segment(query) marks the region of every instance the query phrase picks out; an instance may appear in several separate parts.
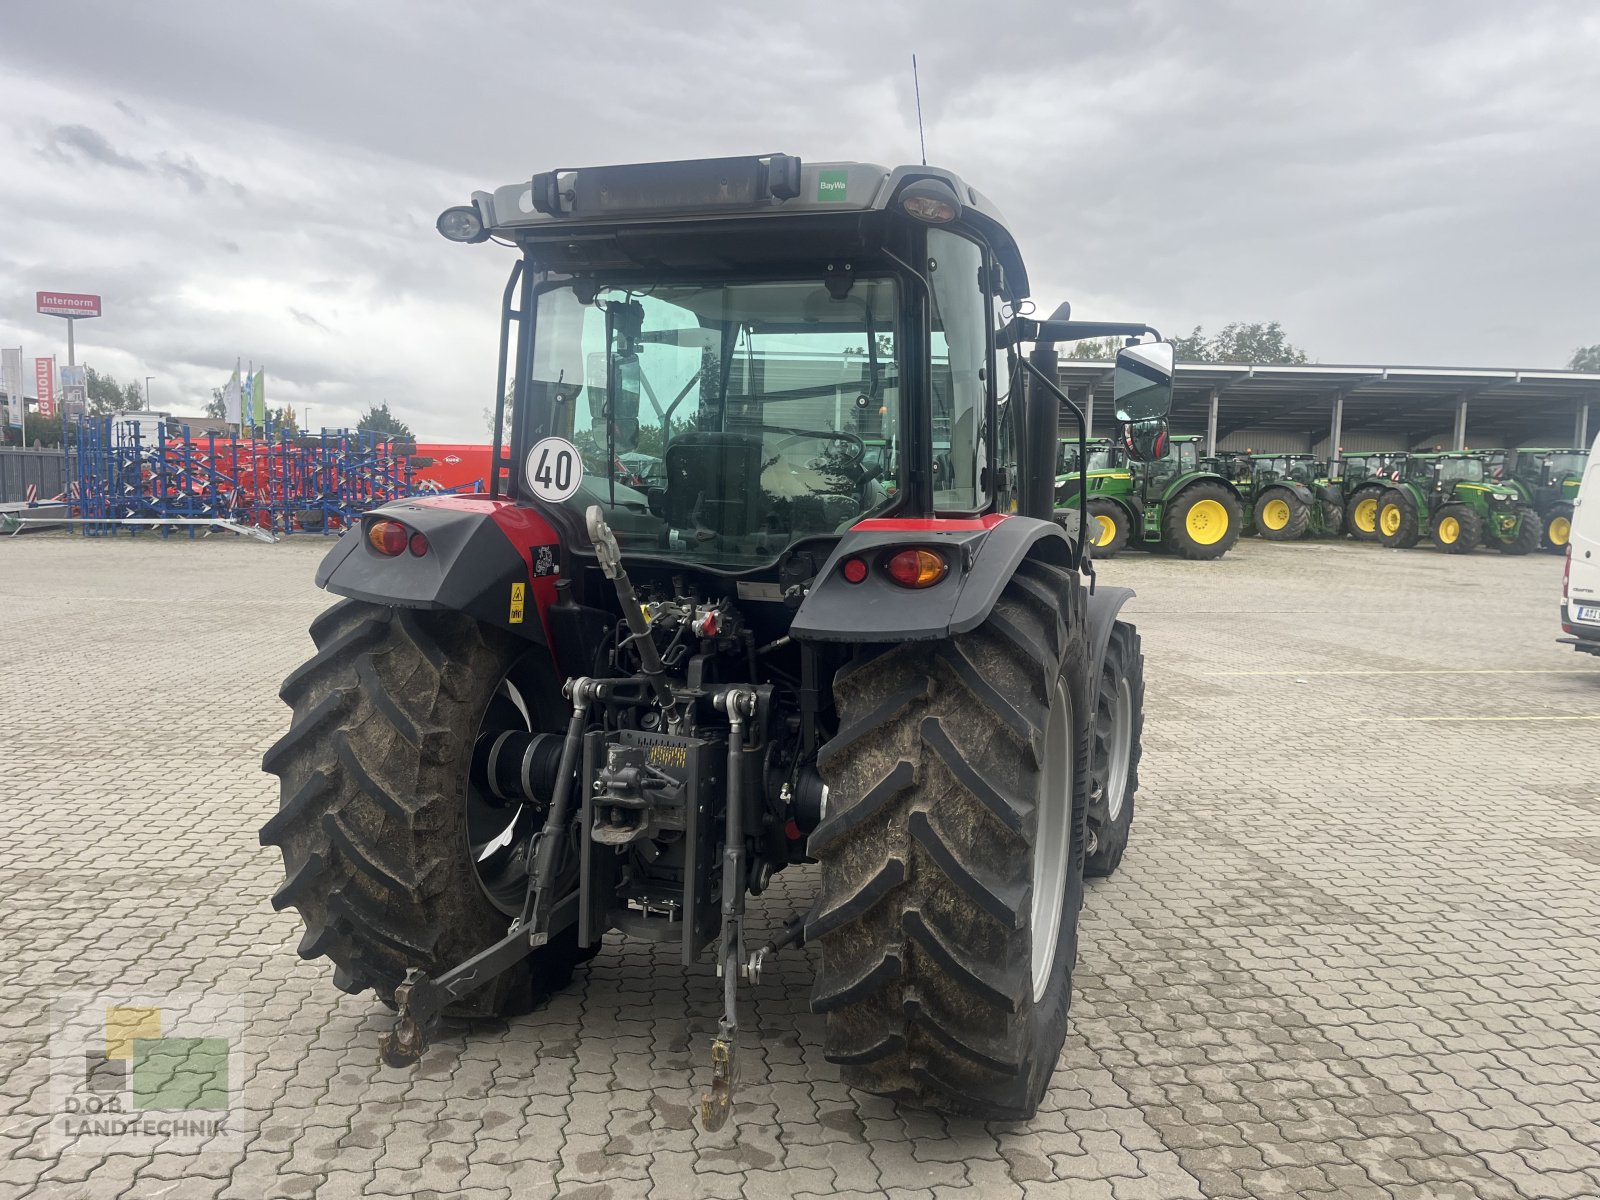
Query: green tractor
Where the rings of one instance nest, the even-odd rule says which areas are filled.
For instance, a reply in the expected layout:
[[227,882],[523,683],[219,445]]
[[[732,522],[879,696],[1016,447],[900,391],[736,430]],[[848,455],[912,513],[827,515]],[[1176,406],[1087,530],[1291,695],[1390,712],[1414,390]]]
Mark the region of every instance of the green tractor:
[[1416,545],[1425,530],[1430,533],[1436,546],[1447,553],[1468,553],[1481,544],[1489,544],[1508,554],[1526,554],[1539,547],[1543,527],[1537,513],[1515,489],[1492,482],[1483,457],[1466,451],[1409,455],[1399,478],[1384,491],[1378,502],[1377,524],[1385,547],[1406,549]]
[[1344,530],[1344,500],[1340,488],[1328,479],[1325,465],[1308,454],[1259,454],[1249,456],[1242,465],[1235,459],[1232,467],[1249,472],[1240,486],[1252,513],[1254,530],[1265,539],[1276,541],[1298,540],[1306,536],[1339,536]]
[[[1161,456],[1145,463],[1132,460],[1123,447],[1102,441],[1086,443],[1084,467],[1090,539],[1095,557],[1111,558],[1131,543],[1145,548],[1165,550],[1192,561],[1221,558],[1236,542],[1244,525],[1244,504],[1237,486],[1216,472],[1202,467],[1199,458],[1200,437],[1168,437]],[[1077,496],[1076,462],[1057,478],[1057,507],[1070,504]]]
[[1384,492],[1399,480],[1408,455],[1404,452],[1376,452],[1342,456],[1335,465],[1336,476],[1330,482],[1339,489],[1344,505],[1344,527],[1354,540],[1377,543],[1384,539],[1378,525],[1380,504]]
[[1493,479],[1518,493],[1524,502],[1538,513],[1541,525],[1541,546],[1547,553],[1564,554],[1570,538],[1572,513],[1581,481],[1588,462],[1589,451],[1578,448],[1521,448],[1513,450],[1481,451]]

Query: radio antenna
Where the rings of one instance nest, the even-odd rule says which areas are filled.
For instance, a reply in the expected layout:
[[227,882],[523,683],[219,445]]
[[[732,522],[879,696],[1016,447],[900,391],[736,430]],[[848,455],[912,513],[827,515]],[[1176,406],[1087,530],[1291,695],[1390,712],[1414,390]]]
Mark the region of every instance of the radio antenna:
[[920,99],[920,86],[918,74],[916,54],[912,54],[912,59],[914,86],[921,158],[921,165],[927,166],[926,148]]

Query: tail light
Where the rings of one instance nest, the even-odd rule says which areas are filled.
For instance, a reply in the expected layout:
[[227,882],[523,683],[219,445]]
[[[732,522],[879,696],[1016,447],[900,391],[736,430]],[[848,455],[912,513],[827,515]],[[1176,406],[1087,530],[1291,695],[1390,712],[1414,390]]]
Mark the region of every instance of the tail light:
[[894,582],[904,587],[920,589],[934,585],[944,578],[948,570],[948,565],[943,557],[933,551],[925,549],[908,549],[894,554],[886,564],[886,572]]
[[1563,603],[1570,599],[1569,587],[1570,583],[1570,570],[1572,558],[1572,546],[1569,539],[1564,556],[1564,564],[1562,594]]
[[429,546],[426,536],[420,532],[415,532],[410,535],[408,545],[410,553],[416,557],[421,557],[427,553]]
[[405,552],[411,541],[411,531],[398,521],[382,519],[371,523],[367,531],[367,539],[371,547],[379,554],[388,557],[395,557]]
[[859,584],[867,578],[868,568],[864,560],[857,558],[845,560],[841,570],[845,579],[852,584]]

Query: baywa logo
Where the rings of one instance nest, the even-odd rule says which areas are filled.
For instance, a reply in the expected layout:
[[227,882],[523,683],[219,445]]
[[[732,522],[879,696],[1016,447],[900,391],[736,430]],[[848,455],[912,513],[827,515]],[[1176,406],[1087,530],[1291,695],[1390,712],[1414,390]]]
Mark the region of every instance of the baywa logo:
[[819,171],[818,180],[817,201],[822,202],[842,201],[847,198],[848,182],[848,172],[844,170]]
[[234,1056],[239,1040],[222,1001],[204,997],[136,997],[99,995],[74,997],[56,1006],[57,1028],[50,1041],[53,1104],[51,1135],[61,1149],[98,1152],[138,1148],[183,1151],[242,1148],[242,1135],[230,1132],[228,1118],[240,1079]]

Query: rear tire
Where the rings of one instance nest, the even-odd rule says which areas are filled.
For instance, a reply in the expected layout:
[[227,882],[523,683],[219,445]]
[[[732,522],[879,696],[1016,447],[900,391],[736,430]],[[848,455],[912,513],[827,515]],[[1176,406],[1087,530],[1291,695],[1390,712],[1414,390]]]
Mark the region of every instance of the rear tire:
[[826,1016],[824,1049],[850,1086],[955,1114],[1007,1120],[1031,1118],[1060,1056],[1065,1036],[1082,893],[1089,744],[1084,628],[1071,574],[1038,562],[1024,562],[983,626],[944,642],[905,644],[846,668],[833,682],[841,726],[817,760],[832,799],[829,816],[810,838],[809,849],[821,862],[821,887],[806,930],[822,954],[811,1007]]
[[1090,843],[1094,848],[1085,859],[1085,875],[1090,878],[1111,876],[1120,864],[1131,834],[1142,747],[1144,664],[1139,634],[1133,625],[1120,621],[1115,622],[1098,681],[1091,749],[1091,777],[1087,819]]
[[1345,510],[1345,525],[1353,539],[1359,541],[1377,543],[1383,540],[1377,524],[1380,505],[1385,489],[1379,486],[1365,486],[1359,488],[1353,493]]
[[1432,539],[1437,548],[1444,552],[1458,555],[1471,553],[1482,541],[1482,524],[1477,514],[1466,505],[1452,504],[1441,508],[1433,524]]
[[1524,505],[1518,511],[1520,519],[1516,536],[1510,541],[1496,541],[1496,548],[1502,553],[1515,556],[1526,555],[1537,551],[1540,547],[1544,532],[1544,525],[1535,509]]
[[[261,843],[281,849],[287,879],[271,899],[274,909],[297,908],[306,927],[298,949],[302,958],[328,957],[335,965],[334,984],[353,995],[371,987],[392,1007],[394,989],[411,966],[433,975],[454,966],[505,935],[510,918],[488,898],[468,847],[468,789],[476,736],[496,691],[528,645],[460,614],[403,609],[345,599],[320,616],[310,628],[318,653],[286,679],[279,693],[294,713],[290,730],[265,754],[263,769],[280,777],[280,810],[260,831]],[[568,927],[543,948],[450,1008],[450,1015],[474,1017],[518,1015],[570,981],[574,965],[594,953],[577,949],[576,927]]]
[[1254,508],[1254,522],[1259,535],[1268,541],[1297,541],[1305,535],[1310,519],[1309,507],[1291,490],[1281,487],[1265,489]]
[[1237,543],[1243,525],[1242,506],[1237,496],[1223,484],[1201,480],[1186,487],[1167,507],[1162,520],[1162,547],[1183,558],[1193,560],[1213,560],[1221,557]]
[[1410,497],[1397,489],[1388,489],[1383,493],[1378,505],[1377,524],[1382,543],[1389,548],[1413,548],[1420,540],[1420,520],[1416,506]]
[[1563,502],[1554,505],[1544,517],[1541,545],[1546,552],[1554,554],[1565,554],[1571,533],[1571,521],[1574,509],[1572,504]]
[[1114,502],[1100,499],[1091,499],[1087,506],[1088,522],[1092,557],[1099,559],[1110,559],[1126,547],[1129,536],[1129,518],[1126,510]]

